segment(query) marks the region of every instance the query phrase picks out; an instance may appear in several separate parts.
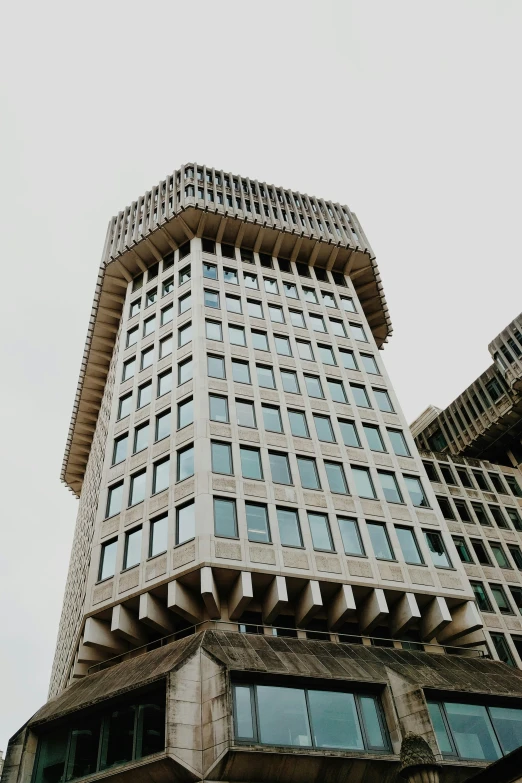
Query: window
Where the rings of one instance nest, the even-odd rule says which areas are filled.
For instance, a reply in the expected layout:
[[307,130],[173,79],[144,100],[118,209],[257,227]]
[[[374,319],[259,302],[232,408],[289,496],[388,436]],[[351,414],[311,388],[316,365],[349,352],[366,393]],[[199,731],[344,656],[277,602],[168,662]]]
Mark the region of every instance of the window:
[[466,543],[463,537],[457,536],[453,536],[453,540],[458,554],[460,559],[462,563],[472,564],[473,560],[470,553]]
[[327,384],[330,395],[333,401],[341,403],[347,403],[347,399],[346,394],[343,383],[340,381],[334,380],[327,378]]
[[211,443],[211,452],[212,472],[230,475],[232,475],[233,471],[232,462],[232,453],[231,444],[213,441]]
[[130,477],[130,485],[128,506],[131,507],[143,501],[145,497],[146,487],[146,471],[143,470]]
[[318,349],[321,360],[324,364],[331,365],[337,365],[333,351],[331,347],[327,345],[318,345]]
[[147,277],[147,281],[149,282],[153,279],[157,277],[159,272],[159,263],[156,263],[149,267]]
[[314,361],[314,357],[311,344],[312,343],[298,340],[296,341],[299,357],[303,360]]
[[425,461],[422,461],[428,477],[430,481],[435,482],[441,482],[439,477],[436,469],[434,463]]
[[356,493],[358,496],[366,498],[376,498],[376,495],[369,469],[365,468],[352,466],[352,473],[354,478]]
[[365,556],[365,553],[361,538],[357,521],[355,519],[345,518],[338,518],[338,522],[341,534],[345,554],[355,556]]
[[129,379],[134,376],[135,372],[136,362],[136,357],[135,357],[123,363],[122,382],[123,382]]
[[293,283],[287,282],[283,282],[283,286],[284,292],[287,297],[297,299],[298,297],[297,286]]
[[152,521],[151,520],[149,546],[149,557],[154,557],[166,551],[167,549],[168,521],[168,515],[166,513],[160,517]]
[[236,400],[236,408],[237,424],[240,426],[255,428],[256,426],[256,421],[254,405],[252,402]]
[[234,259],[236,258],[235,249],[235,247],[231,245],[225,244],[221,244],[221,252],[222,256],[227,258]]
[[179,284],[180,286],[187,282],[191,279],[191,267],[189,266],[185,266],[179,273]]
[[501,544],[490,542],[490,547],[496,561],[499,567],[506,569],[511,569],[511,565],[510,565],[503,548]]
[[219,309],[220,306],[219,301],[219,294],[217,291],[205,289],[204,292],[204,303],[205,307]]
[[114,440],[112,460],[112,465],[117,464],[125,460],[127,455],[128,441],[128,433],[119,437]]
[[317,414],[313,414],[314,423],[319,440],[326,442],[335,442],[335,439],[331,423],[330,417]]
[[[461,521],[467,523],[474,523],[469,513],[469,510],[466,502],[459,500],[454,500],[458,515]],[[476,504],[480,508],[480,504]]]
[[393,429],[387,429],[388,434],[393,450],[396,455],[401,456],[410,457],[411,454],[402,431]]
[[137,406],[139,410],[146,405],[149,404],[152,398],[152,381],[150,381],[138,388],[138,404]]
[[207,370],[209,377],[224,379],[226,377],[225,372],[225,361],[223,356],[220,356],[208,354],[207,357]]
[[145,337],[151,334],[155,330],[156,326],[156,316],[152,316],[144,321],[143,330],[143,336]]
[[237,285],[238,283],[238,275],[236,270],[228,268],[224,268],[223,271],[224,282],[227,283]]
[[339,420],[339,424],[344,444],[347,446],[358,448],[361,446],[360,441],[355,424],[351,421],[345,420]]
[[377,471],[381,484],[385,499],[387,502],[396,503],[402,503],[404,502],[397,482],[395,474],[383,471]]
[[174,278],[171,276],[163,282],[162,291],[162,296],[165,296],[174,290]]
[[300,392],[297,375],[294,371],[288,370],[281,370],[281,376],[283,388],[285,392],[299,394]]
[[183,296],[179,298],[178,302],[179,312],[180,315],[190,310],[192,303],[191,292],[189,292]]
[[158,385],[157,396],[160,397],[172,390],[172,370],[168,370],[158,376]]
[[494,584],[490,584],[490,588],[499,610],[503,614],[513,614],[513,611],[508,601],[505,593],[503,589],[500,585]]
[[247,311],[249,316],[261,319],[263,319],[263,311],[261,302],[255,300],[247,299]]
[[347,337],[346,329],[342,321],[331,319],[330,318],[330,322],[333,334],[340,337]]
[[407,564],[420,565],[424,563],[418,544],[414,531],[408,527],[396,526],[396,532],[404,559]]
[[245,331],[243,327],[240,327],[229,325],[228,328],[229,341],[231,345],[246,346]]
[[134,278],[132,287],[132,291],[133,293],[142,288],[143,284],[143,274],[139,274]]
[[162,310],[161,311],[160,321],[161,327],[173,320],[173,311],[174,309],[172,304]]
[[182,384],[187,382],[193,378],[193,362],[192,357],[178,364],[178,385],[182,385]]
[[272,478],[275,483],[291,485],[292,483],[292,479],[289,464],[288,457],[284,454],[273,452],[269,452],[269,460]]
[[349,384],[354,398],[355,404],[359,407],[367,408],[371,408],[370,401],[366,390],[364,386],[353,384]]
[[305,329],[305,323],[302,311],[290,310],[290,316],[291,322],[293,326]]
[[348,494],[348,488],[342,464],[334,462],[325,462],[325,468],[330,489],[332,493],[344,494]]
[[268,343],[267,334],[264,332],[252,330],[252,342],[254,349],[265,351],[269,351]]
[[489,505],[489,509],[498,527],[501,528],[508,529],[509,526],[500,507],[498,506]]
[[206,278],[216,280],[218,279],[217,266],[213,264],[210,264],[206,262],[203,262],[203,277]]
[[141,299],[136,300],[130,304],[129,313],[129,319],[132,318],[140,312],[141,304]]
[[232,359],[232,374],[234,382],[249,384],[251,383],[250,373],[249,366],[248,362]]
[[474,470],[472,472],[476,482],[479,488],[484,491],[492,491],[486,479],[484,474],[480,471]]
[[268,514],[266,506],[247,502],[245,506],[247,524],[248,540],[254,542],[270,543],[271,541],[268,519]]
[[98,575],[98,581],[102,581],[115,575],[117,546],[117,539],[115,539],[102,545]]
[[193,501],[176,509],[176,545],[182,544],[195,538],[195,503]]
[[[215,241],[203,237],[202,242],[202,248],[203,252],[214,254],[216,253]],[[207,171],[207,182],[211,184],[212,183],[211,176]],[[220,186],[220,180],[217,174],[216,177],[216,184]]]
[[152,493],[153,495],[168,488],[169,484],[170,458],[168,457],[153,465],[153,472]]
[[210,420],[225,423],[229,423],[228,399],[225,397],[214,395],[209,395],[210,416]]
[[353,338],[356,340],[364,342],[368,342],[365,332],[362,326],[354,323],[350,323],[350,327]]
[[435,567],[452,568],[451,562],[447,553],[441,536],[438,532],[428,531],[424,531],[425,538]]
[[327,516],[324,514],[310,513],[309,511],[308,516],[312,540],[313,548],[320,551],[334,551],[333,543]]
[[315,459],[302,457],[297,456],[297,460],[301,483],[303,488],[320,490],[321,488]]
[[214,498],[214,521],[215,535],[223,537],[238,538],[236,511],[235,501],[222,498]]
[[505,508],[506,511],[516,531],[522,531],[522,521],[519,514],[517,510],[513,508]]
[[519,547],[514,545],[510,546],[508,544],[508,548],[518,570],[522,570],[522,552]]
[[[515,664],[505,636],[502,634],[490,633],[490,636],[498,656],[501,661],[511,666],[515,666]],[[517,723],[515,728],[519,731],[514,744],[508,747],[512,748],[518,747],[520,743],[520,730]],[[512,733],[508,730],[508,741],[513,739],[510,736]],[[512,710],[506,710],[507,712],[512,713]],[[517,716],[516,721],[521,720]],[[493,707],[489,712],[493,712]]]
[[264,278],[264,283],[265,291],[270,294],[279,294],[278,288],[276,280],[268,278]]
[[146,307],[148,307],[153,304],[157,301],[157,287],[150,289],[146,294]]
[[283,311],[281,307],[269,304],[268,307],[269,316],[271,321],[277,323],[284,323]]
[[477,559],[480,564],[489,566],[491,565],[491,561],[484,545],[481,540],[477,539],[471,539],[471,544],[475,553]]
[[373,355],[361,353],[360,355],[364,368],[368,374],[380,374],[376,361]]
[[188,425],[192,423],[194,419],[193,413],[193,400],[194,399],[190,398],[178,404],[178,419],[177,426],[178,430],[183,428]]
[[258,280],[257,276],[252,274],[246,274],[245,272],[244,277],[245,287],[258,290],[259,289]]
[[491,603],[488,596],[482,583],[476,582],[471,581],[470,583],[475,596],[475,600],[479,609],[484,612],[489,612],[493,611]]
[[522,498],[522,490],[519,485],[515,477],[513,476],[504,475],[504,478],[514,496]]
[[262,409],[264,428],[268,431],[283,433],[282,421],[279,408],[275,406],[262,405]]
[[276,509],[281,544],[284,546],[302,547],[302,540],[298,514],[297,510],[281,508]]
[[296,268],[297,272],[300,277],[309,278],[311,277],[310,271],[309,267],[305,264],[301,263],[296,263]]
[[260,453],[259,449],[241,446],[240,451],[241,469],[243,478],[258,480],[263,480],[263,473]]
[[303,289],[304,297],[306,301],[311,303],[318,304],[318,301],[316,293],[314,289],[303,287]]
[[457,468],[456,472],[461,481],[462,485],[467,488],[474,488],[467,470],[463,469],[459,469]]
[[373,389],[373,390],[377,405],[380,411],[394,413],[394,409],[387,391],[379,389]]
[[418,477],[405,475],[403,478],[411,500],[413,505],[417,507],[430,507],[426,497],[421,481]]
[[149,435],[149,422],[147,422],[135,428],[134,435],[134,444],[133,453],[137,453],[143,450],[148,447]]
[[359,370],[353,351],[344,349],[339,349],[343,366],[344,368],[354,370]]
[[497,493],[504,494],[508,494],[498,474],[490,472],[488,475],[494,488]]
[[136,326],[127,332],[126,349],[136,344],[139,338],[139,328],[140,327]]
[[373,522],[367,522],[367,527],[376,559],[395,560],[395,558],[385,525]]
[[308,314],[313,331],[324,333],[326,332],[326,328],[324,320],[321,316],[316,315],[312,314]]
[[304,376],[307,391],[310,397],[324,398],[324,395],[319,377],[307,375]]
[[211,340],[222,341],[222,324],[219,322],[207,320],[205,322],[206,334],[206,338]]
[[289,410],[288,413],[292,435],[296,437],[300,437],[309,438],[309,433],[305,414],[303,411],[295,410]]
[[133,567],[141,562],[141,550],[142,528],[139,527],[126,534],[125,539],[123,566],[123,570]]
[[349,312],[356,312],[355,307],[353,301],[353,299],[349,297],[341,297],[341,305],[344,311]]
[[127,393],[129,394],[123,396],[119,399],[117,419],[119,420],[125,418],[130,413],[132,406],[132,393]]
[[510,586],[509,589],[511,593],[512,597],[519,612],[522,613],[522,588],[518,587]]
[[177,452],[177,481],[182,481],[194,475],[194,447],[191,445]]
[[380,431],[379,427],[377,426],[367,424],[363,424],[363,429],[369,446],[372,451],[381,452],[385,452],[386,450]]
[[241,298],[231,295],[227,293],[225,296],[226,309],[229,312],[240,314],[242,313]]
[[[475,704],[451,702],[428,702],[428,708],[442,756],[457,756],[464,759],[493,761],[522,745],[522,710],[512,707],[492,707]],[[499,634],[491,634],[492,638],[497,636],[504,642],[503,649],[497,651],[501,660],[514,665],[509,649],[505,643],[505,637]]]
[[337,307],[334,296],[330,293],[329,292],[321,291],[322,300],[324,305],[324,306],[337,309]]
[[260,265],[265,268],[273,268],[273,264],[271,256],[265,253],[259,253],[259,255]]
[[192,340],[192,325],[193,324],[189,323],[179,328],[178,333],[178,347],[181,347],[188,343]]
[[436,496],[437,501],[443,515],[445,519],[450,520],[455,520],[455,516],[449,500],[445,497],[440,496]]
[[267,388],[275,388],[275,382],[274,373],[272,367],[264,365],[256,365],[257,380],[260,387]]
[[289,338],[282,336],[278,335],[274,335],[274,340],[277,354],[285,356],[292,356]]
[[168,355],[172,353],[173,347],[173,340],[172,335],[170,335],[162,339],[159,344],[159,358],[161,359]]

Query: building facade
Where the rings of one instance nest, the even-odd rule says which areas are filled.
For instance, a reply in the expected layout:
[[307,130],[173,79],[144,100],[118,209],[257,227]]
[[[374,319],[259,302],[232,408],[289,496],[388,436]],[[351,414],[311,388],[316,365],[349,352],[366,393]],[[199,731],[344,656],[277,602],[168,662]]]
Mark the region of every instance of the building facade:
[[[421,766],[443,781],[463,781],[522,744],[522,673],[508,665],[481,611],[472,565],[463,558],[456,522],[437,501],[446,491],[432,482],[436,456],[419,454],[379,354],[392,329],[376,261],[356,216],[345,206],[189,163],[110,221],[98,280],[62,472],[62,479],[79,498],[79,510],[48,702],[12,740],[5,767],[8,781],[50,783],[85,778],[212,780],[391,780]],[[492,500],[504,514],[521,506],[511,491]],[[500,611],[504,636],[519,628]],[[492,549],[502,585],[505,569]],[[498,544],[507,549],[510,538],[504,530]]]

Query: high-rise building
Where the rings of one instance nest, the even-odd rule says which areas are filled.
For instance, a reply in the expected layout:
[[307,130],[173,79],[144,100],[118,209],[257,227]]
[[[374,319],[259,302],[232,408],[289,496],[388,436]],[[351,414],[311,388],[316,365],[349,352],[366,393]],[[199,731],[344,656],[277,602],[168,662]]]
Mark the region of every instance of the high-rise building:
[[379,353],[392,330],[376,261],[356,216],[345,206],[190,163],[177,171],[109,222],[62,472],[62,480],[81,499],[51,681],[50,699],[11,740],[5,771],[8,783],[59,783],[78,779],[256,781],[390,781],[422,772],[443,783],[464,780],[522,745],[522,674],[489,649],[474,585],[406,422]]

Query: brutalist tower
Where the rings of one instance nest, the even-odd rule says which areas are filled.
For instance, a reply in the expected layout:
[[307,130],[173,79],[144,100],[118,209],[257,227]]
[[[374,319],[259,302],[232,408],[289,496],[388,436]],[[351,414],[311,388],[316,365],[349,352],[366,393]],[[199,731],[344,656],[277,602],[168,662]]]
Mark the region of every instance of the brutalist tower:
[[133,781],[390,781],[425,774],[444,783],[468,779],[522,745],[522,673],[490,650],[474,589],[384,367],[381,351],[392,329],[376,260],[357,218],[346,206],[195,164],[184,165],[109,222],[62,470],[62,480],[79,498],[79,509],[48,701],[12,739],[4,771],[8,783],[64,783],[75,779]]

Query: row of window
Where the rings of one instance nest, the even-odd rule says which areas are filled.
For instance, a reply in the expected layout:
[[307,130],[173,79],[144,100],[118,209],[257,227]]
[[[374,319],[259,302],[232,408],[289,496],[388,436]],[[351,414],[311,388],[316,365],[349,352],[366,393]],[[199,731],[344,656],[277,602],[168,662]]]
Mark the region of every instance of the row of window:
[[[511,529],[504,512],[504,510],[516,531],[522,531],[522,521],[519,513],[516,508],[507,508],[503,509],[499,506],[487,504],[488,513],[484,504],[477,502],[471,502],[471,507],[478,522],[483,526],[488,527],[492,526],[490,515],[498,527],[504,529]],[[475,524],[475,521],[472,516],[469,505],[464,499],[452,498],[459,519],[464,523]],[[436,495],[437,501],[445,519],[455,521],[456,517],[452,506],[448,497]]]
[[[502,477],[496,472],[491,471],[486,474],[480,469],[472,469],[469,471],[464,467],[455,467],[454,471],[449,464],[443,463],[436,464],[430,461],[423,461],[428,477],[431,481],[441,483],[439,471],[447,485],[458,486],[458,482],[455,476],[455,472],[463,487],[475,490],[478,489],[482,491],[493,492],[508,495],[510,490],[517,497],[522,497],[522,491],[514,475],[502,474]],[[475,484],[472,482],[471,477],[473,477]],[[506,483],[509,488],[506,488]]]
[[[512,570],[512,566],[507,556],[503,546],[500,542],[488,541],[493,557],[488,554],[485,540],[470,538],[470,543],[477,562],[481,565],[489,566],[496,565],[504,569]],[[457,551],[462,562],[470,565],[475,563],[469,548],[464,537],[460,536],[453,536],[453,538]],[[518,546],[508,544],[507,548],[517,568],[522,571],[522,552]]]
[[[488,588],[491,592],[500,613],[503,614],[512,615],[516,613],[509,601],[503,586],[499,584],[488,582]],[[475,600],[478,607],[482,612],[494,612],[495,610],[486,590],[482,582],[474,581],[470,581],[475,596]],[[517,610],[522,614],[522,588],[509,585],[508,587]]]
[[[347,556],[366,557],[369,544],[375,558],[388,561],[398,561],[385,522],[365,521],[365,539],[361,534],[360,525],[355,518],[337,516],[336,520],[344,552]],[[255,543],[273,543],[267,504],[245,502],[246,531],[248,540]],[[219,537],[238,539],[239,533],[236,500],[222,497],[214,497],[214,534]],[[276,506],[277,529],[282,546],[304,548],[300,515],[297,509]],[[313,549],[322,552],[336,552],[328,514],[308,511],[306,515]],[[394,530],[404,562],[410,565],[427,565],[414,529],[406,525],[393,525]],[[195,502],[191,500],[175,509],[175,546],[182,545],[196,536],[195,517]],[[167,551],[168,517],[165,513],[151,521],[147,557],[154,557]],[[440,533],[429,530],[422,530],[433,565],[440,568],[454,568]],[[142,561],[142,526],[126,532],[123,557],[123,570],[133,567]],[[100,581],[113,576],[116,571],[118,538],[102,544],[98,575]]]

